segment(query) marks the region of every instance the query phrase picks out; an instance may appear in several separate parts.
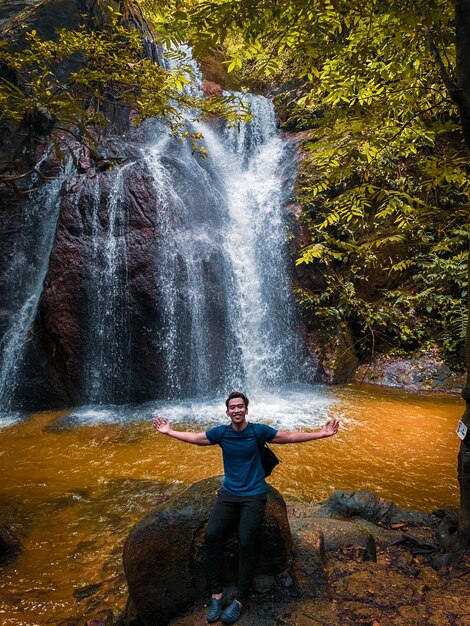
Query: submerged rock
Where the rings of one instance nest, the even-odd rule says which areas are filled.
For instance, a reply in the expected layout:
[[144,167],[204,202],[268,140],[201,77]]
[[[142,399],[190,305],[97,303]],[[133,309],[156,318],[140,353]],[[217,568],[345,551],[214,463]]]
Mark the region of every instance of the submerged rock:
[[0,526],[0,560],[7,559],[11,558],[17,554],[21,551],[21,544],[19,540],[16,536],[12,529],[7,525],[2,523]]

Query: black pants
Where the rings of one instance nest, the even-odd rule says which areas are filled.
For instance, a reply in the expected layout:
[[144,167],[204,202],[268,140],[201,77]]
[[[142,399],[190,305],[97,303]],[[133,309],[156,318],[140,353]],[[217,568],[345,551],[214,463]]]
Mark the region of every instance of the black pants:
[[245,497],[232,495],[224,491],[220,491],[216,502],[210,514],[205,535],[206,558],[207,574],[211,594],[222,593],[221,568],[223,546],[229,532],[235,524],[238,529],[238,568],[237,591],[236,599],[244,602],[247,597],[255,566],[255,542],[263,516],[267,495],[263,494]]

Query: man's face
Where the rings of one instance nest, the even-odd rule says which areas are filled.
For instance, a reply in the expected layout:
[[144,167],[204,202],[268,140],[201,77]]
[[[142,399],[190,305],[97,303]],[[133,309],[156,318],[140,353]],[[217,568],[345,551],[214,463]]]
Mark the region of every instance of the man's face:
[[228,407],[226,413],[231,420],[234,426],[242,424],[246,421],[246,416],[248,412],[244,402],[243,398],[231,398],[228,403]]

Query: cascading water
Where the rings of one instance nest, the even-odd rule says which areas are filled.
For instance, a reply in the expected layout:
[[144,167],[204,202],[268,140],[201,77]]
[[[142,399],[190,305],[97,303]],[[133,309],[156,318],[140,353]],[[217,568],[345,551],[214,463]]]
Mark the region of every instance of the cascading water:
[[16,312],[9,318],[9,323],[1,342],[0,367],[0,411],[5,414],[21,404],[16,396],[28,341],[28,334],[35,318],[49,263],[49,259],[54,241],[55,231],[60,206],[59,199],[60,189],[65,178],[65,174],[45,185],[25,208],[25,217],[24,232],[30,234],[22,243],[22,249],[14,250],[14,261],[5,276],[2,292],[8,294],[10,307],[16,307]]
[[111,184],[105,210],[106,223],[103,227],[100,217],[101,211],[100,202],[101,198],[99,176],[94,184],[91,247],[91,253],[88,266],[89,270],[89,279],[87,288],[88,300],[86,339],[86,354],[83,393],[86,402],[99,404],[126,402],[128,393],[130,341],[128,312],[127,249],[125,233],[126,216],[122,200],[126,170],[133,165],[130,163],[112,172],[113,180]]
[[266,98],[242,95],[253,114],[253,120],[237,129],[216,127],[200,123],[194,124],[192,130],[203,134],[209,157],[204,160],[196,158],[187,144],[173,140],[157,127],[157,141],[149,143],[145,151],[145,162],[152,175],[156,209],[157,251],[155,261],[159,316],[156,328],[159,350],[156,361],[163,364],[163,387],[154,391],[159,400],[143,406],[101,407],[85,407],[62,420],[64,424],[126,421],[147,417],[155,411],[174,422],[198,422],[205,425],[220,423],[221,399],[234,387],[246,391],[254,400],[256,415],[279,428],[298,426],[314,427],[322,423],[331,400],[311,387],[298,382],[305,373],[304,351],[297,333],[289,279],[287,237],[290,216],[285,206],[292,191],[295,172],[294,149],[278,136],[272,104]]
[[152,146],[147,161],[154,177],[158,211],[157,220],[160,241],[157,256],[157,281],[162,300],[162,326],[157,330],[165,369],[166,388],[164,392],[168,398],[212,392],[218,389],[225,379],[223,362],[215,358],[219,352],[222,357],[226,355],[227,325],[225,303],[227,299],[226,262],[220,240],[222,223],[221,216],[224,199],[217,180],[205,164],[197,161],[185,145],[166,140]]
[[291,153],[276,132],[276,122],[272,103],[265,98],[245,95],[243,99],[252,112],[253,120],[250,124],[243,124],[239,133],[234,128],[227,131],[222,146],[213,133],[206,133],[209,148],[220,160],[220,166],[224,174],[229,213],[229,223],[225,234],[224,247],[230,259],[234,276],[235,305],[227,308],[241,354],[247,389],[285,383],[297,379],[300,373],[299,339],[295,329],[287,259],[287,227],[284,205],[292,190],[295,168]]
[[271,102],[264,97],[243,95],[244,104],[251,110],[253,118],[250,123],[240,123],[239,129],[229,128],[218,130],[206,124],[194,124],[194,130],[203,134],[209,156],[205,161],[195,158],[188,146],[164,139],[152,146],[147,161],[154,178],[157,199],[160,248],[157,260],[159,289],[163,299],[163,324],[160,330],[162,351],[167,373],[167,397],[214,395],[236,387],[252,390],[283,384],[298,379],[302,364],[292,308],[286,250],[287,234],[286,216],[283,208],[292,190],[295,165],[289,146],[277,136],[275,116]]

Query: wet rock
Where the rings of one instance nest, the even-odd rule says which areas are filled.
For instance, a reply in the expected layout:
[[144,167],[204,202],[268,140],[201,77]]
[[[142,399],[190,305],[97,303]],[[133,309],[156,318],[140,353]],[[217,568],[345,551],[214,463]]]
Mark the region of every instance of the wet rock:
[[310,519],[301,524],[294,525],[293,542],[293,552],[292,573],[298,589],[302,596],[306,598],[313,598],[326,597],[328,593],[328,584],[323,559],[325,551],[323,533],[319,525]]
[[[136,132],[131,128],[129,108],[120,106],[110,101],[102,104],[100,111],[110,122],[106,136],[99,138],[99,148],[96,156],[66,135],[59,140],[64,154],[73,153],[77,173],[62,187],[60,214],[55,245],[50,258],[50,268],[36,319],[30,330],[22,370],[22,380],[16,394],[25,410],[75,405],[87,399],[83,390],[87,383],[83,362],[87,349],[91,300],[98,286],[89,269],[93,248],[102,248],[103,237],[92,238],[93,225],[107,227],[106,204],[115,173],[112,166],[142,157],[132,142]],[[116,402],[149,400],[161,386],[155,331],[159,326],[155,288],[155,244],[157,236],[153,221],[155,214],[154,189],[149,188],[149,174],[137,166],[130,169],[122,199],[123,211],[128,216],[127,233],[129,270],[121,266],[117,271],[129,280],[128,300],[123,303],[129,315],[127,332],[133,339],[130,354],[124,354],[125,360],[133,363],[129,392],[115,398]],[[22,49],[26,44],[25,33],[34,29],[41,38],[54,39],[58,28],[75,29],[87,19],[97,30],[109,23],[111,14],[103,2],[88,3],[81,0],[54,0],[14,2],[7,0],[0,7],[0,33],[12,49]],[[0,267],[11,267],[17,251],[26,247],[23,240],[37,239],[37,229],[24,219],[24,202],[8,190],[2,190],[3,223],[0,227]],[[45,158],[46,141],[29,154],[24,168],[31,169],[40,161],[42,175],[55,178],[63,165],[54,156]],[[25,136],[10,124],[9,133],[3,131],[0,146],[3,161],[14,162]],[[16,310],[8,286],[0,296],[0,335],[4,332]],[[84,63],[81,55],[72,55],[51,69],[64,81]],[[21,79],[12,68],[0,68],[0,75],[21,86]],[[50,130],[51,119],[38,118],[36,132],[42,134]],[[38,187],[45,183],[29,176],[19,181],[25,188]],[[97,203],[99,216],[94,210]],[[19,173],[13,168],[11,174]]]
[[96,584],[91,584],[74,590],[73,594],[75,598],[79,601],[89,597],[95,594],[99,591],[102,586],[102,583],[98,583]]
[[445,570],[448,568],[457,564],[460,555],[455,553],[444,553],[434,555],[431,559],[431,565],[436,571]]
[[413,358],[404,358],[386,355],[379,356],[371,363],[361,365],[356,372],[355,379],[364,383],[377,384],[413,390],[426,391],[439,391],[460,393],[465,383],[465,376],[463,372],[452,371],[442,360],[437,351],[433,351]]
[[21,551],[21,544],[19,540],[16,536],[12,529],[6,524],[0,524],[0,560],[8,559],[17,554]]
[[49,0],[45,2],[15,2],[16,7],[12,8],[13,3],[9,2],[5,11],[6,20],[2,26],[2,33],[7,38],[12,46],[18,49],[25,47],[26,41],[24,37],[25,33],[35,29],[42,39],[56,39],[56,29],[65,28],[72,30],[78,27],[82,21],[81,14],[81,3],[76,0]]
[[112,611],[113,610],[103,610],[96,614],[94,618],[89,619],[85,622],[85,626],[122,626],[122,620],[120,616]]
[[[85,321],[96,298],[100,272],[106,272],[105,258],[101,252],[109,219],[108,204],[112,195],[117,193],[115,187],[120,168],[99,172],[91,167],[87,172],[70,177],[62,191],[61,209],[54,248],[51,255],[48,274],[40,304],[44,341],[49,358],[49,379],[57,394],[66,397],[69,403],[78,404],[86,400],[85,386],[87,382],[83,365],[84,355],[90,351],[91,332]],[[153,397],[154,389],[161,387],[161,371],[157,359],[157,339],[154,332],[158,303],[155,275],[155,254],[157,237],[154,192],[151,179],[147,172],[138,166],[125,167],[122,173],[123,183],[119,191],[122,214],[127,216],[125,225],[126,251],[116,269],[116,283],[122,286],[125,299],[116,303],[116,325],[121,318],[119,307],[125,307],[126,322],[122,321],[121,338],[127,332],[126,354],[114,354],[115,367],[127,368],[121,379],[127,382],[115,390],[115,401],[143,401]],[[132,361],[132,368],[125,367]]]
[[338,326],[336,335],[333,340],[323,341],[321,333],[316,333],[307,339],[312,351],[317,355],[319,365],[318,370],[316,375],[319,382],[330,384],[342,384],[351,381],[354,377],[358,365],[358,361],[355,350],[352,334],[349,328],[342,328]]
[[324,502],[317,512],[317,516],[324,517],[350,518],[357,516],[376,523],[393,524],[405,523],[414,526],[421,526],[436,527],[440,521],[435,515],[407,509],[402,509],[390,501],[381,498],[366,490],[352,491],[344,491],[340,490],[333,493],[331,497]]
[[200,66],[204,81],[203,85],[206,84],[210,84],[214,90],[209,92],[208,95],[219,95],[222,90],[233,90],[238,88],[234,75],[227,72],[227,67],[224,63],[223,55],[216,53],[201,59]]
[[353,521],[347,521],[331,519],[326,519],[316,518],[316,522],[323,534],[325,552],[342,551],[344,553],[357,560],[376,560],[376,545],[374,537],[368,532],[362,528]]
[[[216,492],[220,485],[220,478],[211,478],[194,484],[181,494],[160,505],[134,526],[126,541],[124,549],[124,567],[130,595],[135,611],[125,610],[135,620],[135,612],[145,626],[164,626],[173,618],[183,613],[196,603],[202,602],[207,595],[204,548],[204,533],[210,510],[215,500]],[[267,504],[257,543],[257,566],[256,575],[274,577],[285,570],[291,558],[292,541],[284,501],[275,488],[269,487]],[[224,563],[223,575],[228,586],[234,582],[236,566],[236,540],[233,536],[227,544],[223,559]]]
[[440,546],[444,548],[447,546],[450,536],[458,531],[459,517],[457,511],[435,511],[434,513],[440,520],[440,521],[436,530],[436,538]]
[[211,98],[209,97],[220,96],[222,93],[222,89],[220,85],[211,81],[204,80],[203,83],[203,90],[206,97]]

